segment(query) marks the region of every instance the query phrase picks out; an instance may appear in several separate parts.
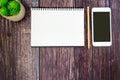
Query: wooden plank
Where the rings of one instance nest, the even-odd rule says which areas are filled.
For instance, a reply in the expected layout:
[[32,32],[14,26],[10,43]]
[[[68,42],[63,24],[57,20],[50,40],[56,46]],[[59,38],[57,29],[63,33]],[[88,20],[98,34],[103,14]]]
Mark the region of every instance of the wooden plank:
[[[40,48],[40,80],[72,80],[73,76],[73,67],[72,69],[74,60],[73,53],[73,48],[71,47],[72,48],[66,47],[60,47],[56,48],[50,47],[52,48]],[[41,0],[40,2],[40,6],[43,7],[72,7],[73,5],[72,1],[74,0]]]
[[[92,67],[91,65],[92,69],[92,73],[91,71],[92,75],[90,76],[92,76],[92,80],[99,80],[100,76],[99,78],[99,63],[98,56],[99,58],[98,53],[98,48],[93,48],[92,46]],[[90,0],[90,4],[88,4],[92,7],[90,8],[98,6],[98,0]],[[96,78],[96,76],[97,76],[97,77]]]
[[[15,25],[18,27],[20,27],[20,36],[17,37],[20,37],[20,44],[19,41],[17,45],[20,45],[20,52],[18,52],[17,57],[17,63],[16,67],[17,65],[16,69],[18,70],[16,70],[17,74],[16,75],[18,80],[39,80],[39,67],[38,69],[39,65],[39,56],[38,58],[39,54],[39,48],[31,48],[30,43],[30,9],[29,7],[31,6],[36,7],[38,7],[38,3],[37,5],[38,1],[37,0],[32,3],[32,0],[30,4],[30,1],[24,0],[26,1],[22,1],[22,3],[27,3],[25,4],[24,4],[26,8],[26,16],[22,21]],[[28,4],[29,6],[25,5]]]
[[76,48],[78,47],[74,48],[74,78],[75,76],[74,80],[86,80],[87,78],[87,55],[86,48]]
[[[99,48],[99,52],[100,50],[99,54],[100,58],[99,57],[100,61],[99,64],[100,62],[100,80],[109,80],[110,78],[110,47],[106,47],[108,48]],[[107,0],[103,1],[105,0],[101,0],[100,2],[99,0],[99,6],[102,7],[109,7],[109,3],[110,4]]]
[[[0,28],[0,80],[37,80],[40,78],[38,77],[37,77],[39,69],[36,67],[39,67],[39,61],[38,63],[39,55],[39,48],[33,48],[33,50],[30,46],[30,8],[28,7],[33,4],[29,1],[26,0],[21,2],[24,3],[24,4],[26,8],[26,14],[25,18],[22,21],[18,22],[12,22],[5,19],[1,17],[0,18],[0,23],[1,21]],[[33,6],[35,6],[34,3]],[[30,5],[28,6],[26,5]]]
[[[119,24],[120,18],[119,10],[120,5],[119,4],[119,0],[111,0],[109,5],[109,1],[107,0],[90,0],[89,4],[88,3],[87,1],[83,0],[54,0],[41,0],[38,4],[37,0],[28,1],[30,0],[24,0],[26,1],[22,1],[26,7],[27,11],[26,16],[23,21],[17,22],[17,23],[9,21],[1,17],[0,18],[0,70],[0,80],[39,80],[39,74],[40,76],[40,80],[119,80],[120,78],[120,52],[119,48],[120,44],[120,34],[119,30],[120,30]],[[86,8],[86,5],[89,5],[92,7],[97,6],[110,6],[112,9],[112,24],[113,34],[112,32],[113,38],[113,43],[111,47],[91,47],[88,51],[86,46],[84,47],[70,47],[44,48],[31,48],[30,45],[30,10],[29,6],[35,7],[39,7],[40,4],[42,8],[43,7],[80,7],[82,6]],[[85,36],[85,45],[87,40]],[[85,26],[85,33],[87,32]],[[85,22],[86,20],[86,15],[85,17]],[[40,75],[39,72],[39,68],[40,70]],[[85,25],[86,27],[86,22]]]
[[111,65],[110,64],[111,68],[111,71],[110,69],[111,73],[111,80],[119,80],[120,78],[120,47],[119,49],[120,45],[120,30],[119,32],[120,29],[119,24],[120,26],[120,22],[118,21],[120,21],[120,17],[118,16],[120,16],[119,11],[120,13],[120,7],[119,9],[120,5],[119,6],[120,1],[118,0],[110,0],[110,6],[112,9],[112,25],[113,35],[112,33],[113,37],[112,40],[113,38],[113,46],[111,48],[111,57],[110,55],[111,59],[111,63],[110,61]]
[[78,8],[83,7],[84,7],[85,11],[84,22],[85,30],[84,35],[85,33],[85,46],[83,47],[75,47],[74,50],[74,65],[75,63],[74,68],[74,80],[87,80],[88,70],[87,66],[88,67],[87,59],[88,61],[87,48],[87,25],[86,20],[87,22],[87,18],[86,14],[87,16],[86,11],[87,13],[86,9],[87,5],[87,1],[85,0],[74,0],[74,6],[76,7],[80,7]]
[[74,0],[73,2],[73,6],[76,7],[84,7],[84,3],[83,5],[84,0]]
[[73,7],[73,0],[40,0],[40,7]]
[[[109,80],[110,78],[110,47],[106,48],[104,47],[100,47],[96,48],[92,47],[92,73],[91,77],[92,75],[92,80]],[[90,0],[90,4],[91,8],[94,7],[104,7],[108,6],[108,4],[107,0],[95,0],[97,1],[93,0]]]
[[[100,79],[103,80],[109,80],[110,78],[110,47],[106,48],[99,48],[100,53],[99,51],[100,61]],[[99,2],[99,6],[102,7],[109,7],[110,3],[109,0],[102,0],[100,1]]]
[[[0,79],[3,80],[8,79],[9,76],[9,80],[10,80],[14,79],[12,77],[12,72],[13,74],[15,67],[13,70],[12,65],[16,64],[14,62],[13,54],[12,56],[11,54],[12,52],[10,46],[8,46],[11,39],[10,34],[9,37],[7,36],[8,32],[8,29],[6,29],[10,27],[7,27],[8,23],[8,21],[6,24],[6,20],[1,17],[0,16],[0,21],[1,23],[0,28],[1,26],[0,31]],[[9,51],[9,55],[8,53]],[[11,58],[13,59],[10,59]],[[6,74],[7,73],[9,74]]]
[[70,79],[71,80],[73,75],[72,73],[73,57],[73,49],[71,48],[40,48],[40,53],[41,51],[40,56],[40,80],[64,80],[68,79],[66,80]]
[[[113,7],[113,5],[117,7],[119,6],[115,4],[117,4],[118,3],[114,3],[114,1],[110,3],[109,0],[104,1],[106,2],[99,1],[100,5],[99,3],[99,6],[106,6],[110,7],[108,6],[112,7],[112,27],[113,31],[112,29],[113,35],[113,39],[112,37],[113,41],[112,39],[113,43],[114,44],[110,47],[112,48],[105,48],[107,49],[103,48],[104,49],[100,48],[100,51],[102,51],[102,54],[100,54],[105,56],[102,56],[102,60],[101,73],[101,79],[104,80],[110,79],[111,80],[119,80],[119,76],[117,75],[120,75],[119,71],[120,73],[119,66],[119,60],[118,62],[119,58],[119,54],[115,54],[118,53],[119,53],[119,47],[118,49],[119,44],[119,40],[117,39],[119,36],[119,32],[118,34],[119,30],[119,26],[117,29],[116,26],[116,25],[119,25],[119,22],[114,22],[114,19],[117,20],[116,17],[119,18],[117,16],[119,15],[115,13],[119,13],[114,11],[119,11],[117,10],[113,10],[117,8]],[[114,24],[115,26],[113,26]]]

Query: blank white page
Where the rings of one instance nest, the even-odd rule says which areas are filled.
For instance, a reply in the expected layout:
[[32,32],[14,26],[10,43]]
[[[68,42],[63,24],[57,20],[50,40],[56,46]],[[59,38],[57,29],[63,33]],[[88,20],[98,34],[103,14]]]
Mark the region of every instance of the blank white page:
[[31,8],[31,46],[39,46],[43,47],[48,46],[84,46],[84,9],[78,8],[54,8],[56,9],[52,8]]

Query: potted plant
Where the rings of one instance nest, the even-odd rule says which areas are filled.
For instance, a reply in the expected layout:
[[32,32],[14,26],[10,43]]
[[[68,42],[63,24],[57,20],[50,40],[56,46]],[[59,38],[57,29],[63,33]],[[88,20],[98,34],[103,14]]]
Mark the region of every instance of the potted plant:
[[7,19],[11,20],[12,21],[20,21],[22,18],[23,20],[23,18],[25,15],[25,9],[21,2],[18,0],[0,0],[0,15]]

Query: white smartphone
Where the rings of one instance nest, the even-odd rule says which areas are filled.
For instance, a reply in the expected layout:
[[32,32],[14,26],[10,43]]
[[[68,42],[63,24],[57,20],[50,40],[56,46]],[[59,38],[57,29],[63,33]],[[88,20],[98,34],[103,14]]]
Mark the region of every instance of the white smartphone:
[[94,7],[96,8],[92,8],[92,42],[93,46],[111,46],[112,44],[112,32],[111,28],[112,30],[111,25],[111,9],[107,7]]

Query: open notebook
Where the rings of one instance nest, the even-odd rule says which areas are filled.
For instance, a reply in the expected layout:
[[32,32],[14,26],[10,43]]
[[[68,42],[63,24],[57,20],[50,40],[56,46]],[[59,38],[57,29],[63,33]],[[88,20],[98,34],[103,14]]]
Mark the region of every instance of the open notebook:
[[84,46],[84,9],[82,8],[31,8],[31,46],[39,46],[43,47],[48,46]]

